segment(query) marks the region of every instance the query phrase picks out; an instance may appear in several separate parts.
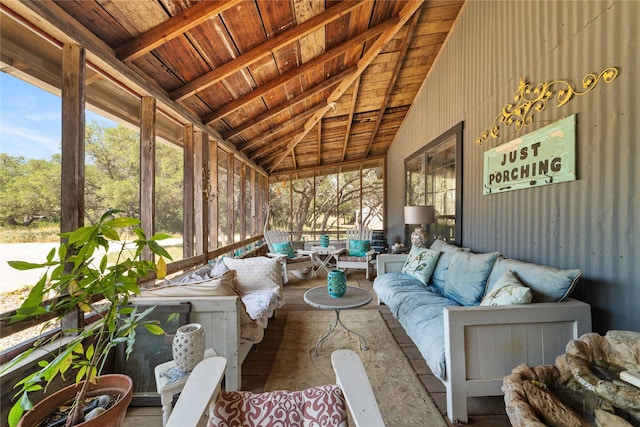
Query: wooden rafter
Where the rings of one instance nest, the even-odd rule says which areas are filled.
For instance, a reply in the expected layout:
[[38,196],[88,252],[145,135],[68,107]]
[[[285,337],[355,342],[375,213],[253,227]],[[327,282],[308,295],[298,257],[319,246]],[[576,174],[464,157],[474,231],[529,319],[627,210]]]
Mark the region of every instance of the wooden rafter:
[[[292,137],[293,139],[305,131],[303,130],[299,130],[284,136],[277,140],[270,142],[264,147],[254,152],[250,153],[249,158],[254,161],[261,158],[267,157],[268,159],[272,158],[276,158],[280,151],[282,153],[282,147],[286,146],[286,144]],[[276,153],[268,154],[274,151],[279,151]]]
[[217,110],[202,117],[202,123],[209,124],[214,121],[221,119],[232,112],[263,96],[270,91],[288,83],[290,81],[301,76],[315,67],[324,65],[328,61],[341,55],[353,48],[366,41],[381,34],[386,30],[394,26],[398,21],[396,16],[360,34],[304,64],[297,68],[283,74],[279,77],[237,99],[226,104]]
[[242,125],[236,127],[228,132],[223,134],[223,138],[227,140],[270,119],[280,113],[305,101],[310,97],[331,87],[338,83],[350,73],[355,71],[355,67],[352,67],[326,80],[325,80],[300,94],[292,99],[278,106],[271,108],[264,113],[246,122]]
[[320,103],[291,118],[261,134],[257,137],[253,139],[245,144],[238,146],[239,151],[245,151],[250,148],[260,143],[264,140],[276,134],[287,127],[306,118],[320,109],[324,107],[324,103]]
[[335,6],[331,7],[324,12],[316,16],[289,30],[283,32],[238,57],[203,75],[175,90],[170,93],[171,98],[178,101],[183,100],[199,91],[211,86],[243,68],[247,67],[265,57],[273,54],[273,52],[324,26],[328,23],[350,12],[361,4],[361,1],[343,1]]
[[299,143],[306,135],[322,118],[331,106],[332,103],[337,101],[346,91],[351,84],[356,80],[373,60],[402,27],[420,7],[424,0],[413,0],[407,2],[399,14],[398,23],[392,27],[383,32],[357,63],[358,70],[356,74],[353,78],[343,80],[328,98],[326,106],[311,117],[305,125],[304,130],[301,134],[296,136],[287,146],[285,151],[270,168],[268,172],[272,172]]
[[183,34],[189,30],[201,24],[212,17],[219,14],[243,1],[241,0],[218,0],[214,1],[205,1],[198,3],[181,13],[176,15],[116,48],[116,56],[122,61],[131,61],[136,59],[169,41]]
[[[393,71],[391,79],[388,85],[378,114],[372,131],[371,137],[368,142],[365,156],[368,156],[380,125],[383,118],[393,90],[409,48],[411,39],[410,37],[405,37],[399,49],[399,56]],[[422,5],[407,24],[407,35],[413,34],[413,33],[418,22]]]
[[346,125],[346,129],[344,137],[343,146],[341,157],[341,161],[345,160],[346,153],[350,135],[356,103],[357,102],[360,85],[361,76],[358,76],[353,85],[353,91],[350,104],[349,109],[348,119]]

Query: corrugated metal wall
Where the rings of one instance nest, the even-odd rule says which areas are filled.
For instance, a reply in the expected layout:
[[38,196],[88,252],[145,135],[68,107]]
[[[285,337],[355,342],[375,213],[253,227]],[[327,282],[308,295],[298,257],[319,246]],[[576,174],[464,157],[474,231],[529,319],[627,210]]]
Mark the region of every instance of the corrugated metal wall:
[[[391,243],[402,239],[403,174],[405,158],[460,121],[464,122],[464,165],[463,244],[478,252],[498,250],[505,256],[565,268],[581,268],[584,278],[573,296],[593,305],[594,331],[603,332],[610,329],[640,330],[640,200],[637,174],[640,169],[640,154],[636,148],[640,71],[640,1],[517,1],[468,1],[465,5],[416,102],[388,154],[388,237]],[[483,152],[572,114],[577,114],[576,181],[490,195],[482,195]],[[555,80],[567,80],[577,89],[581,88],[583,76],[591,72],[599,72],[613,65],[620,70],[617,80],[607,84],[601,83],[587,95],[577,97],[558,109],[553,97],[544,111],[534,113],[534,124],[521,131],[501,126],[501,137],[476,146],[474,141],[484,129],[488,129],[504,105],[512,102],[520,77],[533,84]]]

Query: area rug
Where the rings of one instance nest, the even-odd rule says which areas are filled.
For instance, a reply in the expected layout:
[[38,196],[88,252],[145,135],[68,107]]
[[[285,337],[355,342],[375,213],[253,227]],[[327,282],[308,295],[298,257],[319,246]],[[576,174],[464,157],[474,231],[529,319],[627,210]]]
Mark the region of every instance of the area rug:
[[408,427],[413,426],[426,426],[435,427],[447,425],[437,408],[419,380],[402,350],[397,344],[392,334],[378,310],[345,310],[340,312],[340,318],[347,327],[364,336],[367,342],[368,350],[362,350],[361,346],[362,342],[356,335],[347,333],[341,326],[321,344],[317,357],[313,355],[316,342],[328,331],[329,324],[335,320],[335,311],[292,311],[288,313],[278,354],[270,372],[265,387],[265,391],[282,390],[298,390],[314,386],[335,383],[335,376],[330,360],[331,352],[341,348],[347,348],[356,352],[362,360],[370,380],[386,426]]

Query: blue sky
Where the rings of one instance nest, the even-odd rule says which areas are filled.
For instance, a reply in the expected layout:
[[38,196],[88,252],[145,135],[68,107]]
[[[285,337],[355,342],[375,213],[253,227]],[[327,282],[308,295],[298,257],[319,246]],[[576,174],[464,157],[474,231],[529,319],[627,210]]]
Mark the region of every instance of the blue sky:
[[[10,75],[0,72],[0,152],[13,156],[20,156],[39,159],[48,158],[53,154],[60,153],[61,127],[61,98],[22,81]],[[101,122],[114,123],[87,110],[86,115],[86,122],[97,120]]]

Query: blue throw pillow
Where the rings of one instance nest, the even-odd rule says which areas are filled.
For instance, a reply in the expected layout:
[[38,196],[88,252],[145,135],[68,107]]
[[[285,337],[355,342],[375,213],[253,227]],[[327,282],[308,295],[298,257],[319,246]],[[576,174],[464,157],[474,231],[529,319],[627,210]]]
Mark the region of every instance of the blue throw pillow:
[[441,252],[439,251],[420,247],[413,245],[402,269],[402,273],[410,275],[420,280],[423,284],[427,285],[432,275]]
[[488,278],[492,270],[494,264],[499,255],[498,252],[479,254],[462,251],[454,254],[450,262],[445,282],[444,296],[457,302],[462,305],[469,306],[478,305],[485,293]]
[[359,240],[349,239],[349,256],[364,257],[371,248],[370,244],[370,240]]
[[273,246],[276,253],[285,255],[289,258],[293,258],[297,257],[290,242],[284,242],[280,243],[273,243]]

